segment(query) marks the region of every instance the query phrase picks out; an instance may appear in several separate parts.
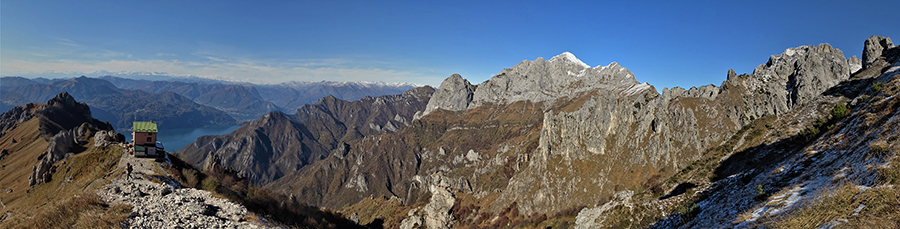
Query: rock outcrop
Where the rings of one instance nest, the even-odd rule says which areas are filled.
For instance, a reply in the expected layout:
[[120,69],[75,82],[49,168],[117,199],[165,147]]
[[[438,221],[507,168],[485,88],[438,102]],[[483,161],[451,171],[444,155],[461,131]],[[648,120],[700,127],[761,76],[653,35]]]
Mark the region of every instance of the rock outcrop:
[[431,193],[431,197],[428,204],[422,207],[410,210],[407,218],[402,221],[400,228],[405,229],[419,228],[424,225],[427,228],[438,228],[442,229],[451,228],[456,221],[450,211],[456,200],[455,196],[450,191],[450,184],[441,174],[433,174],[434,179],[427,184]]
[[44,104],[40,105],[33,115],[42,117],[40,128],[42,136],[47,140],[54,136],[61,131],[67,131],[72,130],[86,123],[92,128],[99,130],[113,130],[111,123],[100,121],[92,117],[92,113],[90,107],[85,103],[76,101],[73,96],[69,95],[66,91],[55,96]]
[[476,87],[472,85],[469,81],[464,79],[458,74],[453,74],[442,82],[439,88],[434,93],[424,111],[415,115],[414,119],[418,119],[427,114],[439,109],[452,111],[465,110],[472,101]]
[[50,181],[53,172],[55,172],[56,168],[53,164],[58,161],[71,154],[71,148],[75,145],[74,136],[75,136],[74,131],[62,131],[51,138],[48,142],[47,150],[39,156],[39,164],[32,167],[32,173],[29,177],[29,185],[32,186]]
[[[742,84],[752,91],[760,90],[778,95],[785,94],[787,101],[775,101],[773,113],[769,110],[755,110],[751,113],[757,117],[769,114],[776,114],[788,110],[793,107],[803,103],[807,100],[818,95],[827,89],[849,78],[850,67],[841,51],[826,44],[821,44],[817,46],[802,46],[785,50],[782,54],[771,56],[766,64],[759,65],[755,68],[752,76]],[[763,104],[756,102],[750,107],[770,107],[763,100]]]
[[584,208],[579,212],[575,218],[575,228],[580,229],[603,228],[606,217],[611,210],[616,207],[622,206],[629,209],[633,209],[634,207],[631,199],[635,192],[628,190],[625,191],[622,191],[615,194],[612,200],[600,206],[591,208]]
[[[34,112],[31,111],[36,108],[37,104],[32,103],[24,106],[18,106],[11,109],[0,114],[0,137],[4,136],[7,132],[17,127],[19,123],[22,123],[29,120],[34,116]],[[14,137],[12,141],[15,141]]]
[[125,142],[125,138],[124,135],[118,133],[112,130],[102,130],[94,134],[94,146],[102,147],[103,146],[107,146],[119,143]]
[[852,74],[857,72],[862,69],[862,60],[861,60],[855,55],[848,59],[848,63],[850,68],[850,73]]
[[889,37],[875,36],[873,35],[865,41],[864,45],[864,49],[862,55],[862,59],[863,69],[870,67],[879,57],[881,57],[884,51],[893,47],[893,43]]

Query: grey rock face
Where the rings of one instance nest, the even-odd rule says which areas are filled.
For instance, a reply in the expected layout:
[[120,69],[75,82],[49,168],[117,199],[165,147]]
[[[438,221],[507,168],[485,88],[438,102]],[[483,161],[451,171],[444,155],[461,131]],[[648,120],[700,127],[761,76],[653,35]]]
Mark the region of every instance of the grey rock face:
[[[24,106],[17,106],[10,110],[0,114],[0,137],[4,136],[7,132],[11,130],[17,128],[18,124],[26,121],[32,118],[35,115],[30,110],[36,106],[35,104],[31,104]],[[12,141],[15,141],[14,137]]]
[[[753,112],[756,117],[764,115],[786,111],[792,107],[803,103],[809,99],[818,95],[825,90],[849,78],[850,66],[840,50],[834,48],[828,44],[821,44],[817,46],[802,46],[785,50],[782,54],[771,56],[766,64],[759,65],[754,69],[753,76],[739,83],[754,92],[759,91],[771,98],[774,104],[760,104],[756,101],[748,101],[757,105],[750,107],[772,107],[775,109],[769,109]],[[787,92],[787,101],[781,101],[782,92]],[[773,93],[776,97],[772,98]]]
[[73,129],[72,131],[62,131],[55,135],[49,140],[46,152],[40,155],[40,163],[32,168],[32,173],[29,177],[29,185],[32,186],[43,183],[49,182],[55,169],[54,163],[64,158],[75,144],[74,139],[75,134]]
[[505,69],[501,72],[482,84],[475,91],[473,101],[469,108],[491,103],[496,104],[510,104],[518,101],[545,102],[546,107],[561,97],[574,97],[586,92],[597,89],[611,89],[628,87],[638,84],[632,72],[614,62],[606,66],[599,66],[592,68],[582,62],[570,53],[566,52],[548,60],[541,58],[531,61],[524,61],[509,69]]
[[850,73],[852,74],[862,69],[862,61],[854,55],[849,60],[848,58],[848,63],[850,67]]
[[585,208],[580,211],[576,217],[575,222],[575,229],[583,229],[600,228],[604,227],[603,221],[605,221],[606,217],[604,213],[618,206],[623,206],[627,208],[633,208],[631,198],[635,192],[628,190],[615,193],[613,200],[608,202],[601,206],[592,208]]
[[[628,180],[645,180],[647,177],[631,177],[616,170],[573,169],[570,165],[576,163],[592,163],[599,167],[624,166],[642,171],[676,171],[701,156],[704,150],[724,140],[753,119],[768,115],[784,113],[818,96],[824,91],[849,77],[848,62],[841,52],[826,44],[816,46],[806,46],[788,49],[781,54],[770,57],[768,63],[758,66],[752,75],[738,75],[731,70],[721,87],[710,85],[685,90],[680,88],[664,89],[661,96],[647,86],[636,88],[644,84],[608,89],[599,88],[575,111],[545,112],[538,148],[532,155],[528,167],[511,178],[507,187],[491,208],[496,210],[516,201],[520,212],[527,214],[559,211],[565,207],[598,201],[603,197],[612,197],[615,193],[612,187],[627,186]],[[569,177],[561,174],[595,174],[590,177]]]
[[427,228],[451,228],[456,221],[450,211],[456,200],[455,196],[449,191],[450,185],[443,176],[439,174],[435,174],[429,185],[429,190],[432,195],[428,204],[423,207],[411,210],[407,218],[402,221],[400,228],[406,229],[409,228],[417,228],[424,225]]
[[120,139],[120,134],[116,133],[115,131],[109,130],[102,130],[97,132],[94,136],[94,146],[107,146],[119,143],[119,142],[123,142],[124,138],[124,136]]
[[415,114],[414,119],[417,119],[435,110],[440,109],[448,110],[452,111],[465,110],[473,100],[473,97],[476,87],[472,85],[469,81],[464,79],[458,74],[453,74],[442,82],[439,88],[434,93],[432,97],[429,101],[424,112]]
[[873,35],[865,41],[862,58],[863,69],[870,67],[878,58],[882,56],[883,51],[893,47],[893,44],[889,37],[875,36]]

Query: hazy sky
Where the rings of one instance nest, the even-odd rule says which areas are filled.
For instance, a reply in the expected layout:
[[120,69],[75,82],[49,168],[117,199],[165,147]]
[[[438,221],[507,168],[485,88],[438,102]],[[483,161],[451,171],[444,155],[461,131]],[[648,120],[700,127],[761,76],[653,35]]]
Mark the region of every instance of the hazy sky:
[[540,57],[549,58],[568,50],[590,66],[606,65],[614,61],[634,72],[638,80],[662,87],[688,87],[722,83],[729,68],[748,73],[755,67],[786,48],[827,42],[843,51],[846,57],[860,56],[864,40],[873,34],[900,38],[900,1],[595,1],[573,2],[546,1],[222,1],[42,1],[4,0],[0,2],[0,75],[61,76],[71,77],[99,71],[117,72],[144,71],[263,83],[319,80],[406,82],[437,85],[447,76],[456,72],[476,84],[522,61]]

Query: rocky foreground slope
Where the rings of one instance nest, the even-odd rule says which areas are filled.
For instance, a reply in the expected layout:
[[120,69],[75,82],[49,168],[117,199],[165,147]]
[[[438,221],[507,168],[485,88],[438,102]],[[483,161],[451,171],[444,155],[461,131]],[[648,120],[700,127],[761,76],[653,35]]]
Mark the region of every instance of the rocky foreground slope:
[[[111,204],[126,204],[132,206],[133,210],[122,225],[133,228],[162,228],[179,226],[185,228],[256,228],[265,227],[248,221],[252,215],[245,207],[227,200],[211,196],[211,192],[190,188],[184,188],[153,171],[156,164],[153,159],[137,158],[125,153],[119,162],[116,170],[124,171],[127,164],[132,164],[134,170],[130,177],[126,174],[111,180],[108,184],[96,191],[101,199]],[[156,179],[156,183],[149,180]]]

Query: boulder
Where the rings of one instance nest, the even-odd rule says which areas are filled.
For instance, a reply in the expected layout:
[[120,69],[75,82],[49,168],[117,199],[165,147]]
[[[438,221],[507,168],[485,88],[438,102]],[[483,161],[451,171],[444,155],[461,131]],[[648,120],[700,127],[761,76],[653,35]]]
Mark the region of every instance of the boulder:
[[[102,130],[97,132],[94,136],[94,146],[107,146],[116,144],[123,141],[119,141],[121,133],[119,134],[112,130]],[[121,137],[124,138],[124,136]]]
[[38,157],[39,161],[38,165],[33,166],[31,175],[29,177],[29,185],[32,186],[43,183],[49,182],[55,169],[53,165],[54,163],[67,157],[67,155],[74,155],[69,153],[75,143],[75,129],[68,131],[62,131],[50,138],[45,152]]

